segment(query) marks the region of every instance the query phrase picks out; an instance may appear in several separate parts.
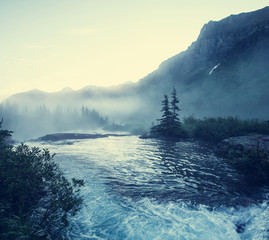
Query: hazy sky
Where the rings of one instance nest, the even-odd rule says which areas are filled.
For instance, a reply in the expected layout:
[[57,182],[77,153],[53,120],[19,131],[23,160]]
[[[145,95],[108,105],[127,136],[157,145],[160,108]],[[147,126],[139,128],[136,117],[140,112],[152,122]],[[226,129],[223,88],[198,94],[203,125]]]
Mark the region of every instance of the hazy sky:
[[137,81],[157,68],[162,61],[186,49],[197,37],[202,26],[210,20],[219,20],[232,14],[256,10],[269,4],[268,0],[183,0],[0,0],[0,81],[1,85],[0,92],[0,101],[11,94],[36,88],[47,91],[57,91],[67,86],[76,89],[89,85],[99,85],[103,86],[119,84],[128,81]]

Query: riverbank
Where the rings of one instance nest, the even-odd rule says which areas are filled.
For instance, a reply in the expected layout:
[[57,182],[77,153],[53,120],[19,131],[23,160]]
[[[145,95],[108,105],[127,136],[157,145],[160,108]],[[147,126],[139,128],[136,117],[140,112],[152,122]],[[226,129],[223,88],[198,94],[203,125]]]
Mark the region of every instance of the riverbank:
[[225,139],[218,144],[217,154],[221,155],[225,155],[231,150],[237,150],[239,151],[244,149],[254,149],[257,151],[264,151],[268,156],[269,152],[269,135],[262,135],[258,134],[260,135],[240,136],[236,137],[232,137]]
[[166,141],[172,141],[176,142],[183,141],[188,141],[192,142],[197,141],[201,141],[210,144],[214,149],[214,153],[216,156],[224,158],[226,162],[233,166],[238,170],[243,173],[255,184],[264,184],[268,185],[269,179],[269,135],[256,134],[243,136],[231,137],[225,139],[217,142],[213,141],[208,141],[197,138],[187,138],[163,137],[159,137],[147,134],[139,137],[142,139],[158,139]]
[[243,136],[233,137],[225,139],[219,143],[215,149],[215,153],[217,156],[225,158],[227,162],[234,166],[239,170],[244,173],[251,178],[252,182],[257,183],[264,183],[268,185],[269,179],[269,135],[252,135],[248,136]]

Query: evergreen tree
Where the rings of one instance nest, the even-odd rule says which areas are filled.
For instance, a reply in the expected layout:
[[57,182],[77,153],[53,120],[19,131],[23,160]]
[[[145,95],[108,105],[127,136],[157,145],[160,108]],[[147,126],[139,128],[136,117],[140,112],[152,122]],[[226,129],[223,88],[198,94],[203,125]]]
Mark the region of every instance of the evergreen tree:
[[171,133],[171,127],[172,113],[169,104],[168,96],[165,94],[164,93],[164,98],[162,102],[162,106],[161,110],[162,114],[162,118],[157,120],[160,122],[158,125],[152,127],[151,130],[151,134],[157,136],[169,136]]
[[160,124],[161,125],[163,129],[168,130],[170,127],[172,119],[172,115],[173,117],[169,104],[168,97],[165,93],[164,95],[164,98],[162,102],[163,107],[162,107],[161,111],[162,113],[162,117],[160,120],[159,118]]
[[158,125],[154,126],[150,129],[150,133],[152,136],[165,137],[174,137],[179,138],[186,137],[186,133],[185,132],[182,128],[181,123],[178,116],[178,113],[180,110],[177,104],[179,103],[176,92],[175,88],[174,87],[171,95],[172,97],[171,106],[170,108],[168,97],[165,93],[162,103],[162,110],[161,108],[162,115],[161,119],[157,119],[160,123]]
[[176,128],[181,126],[181,123],[178,116],[179,116],[178,112],[181,111],[178,106],[177,104],[179,103],[179,98],[178,100],[177,95],[175,87],[174,87],[172,92],[171,95],[172,99],[171,104],[172,113],[172,117],[171,121],[172,127],[175,127]]
[[11,138],[12,131],[4,130],[1,129],[3,121],[3,117],[2,120],[0,122],[0,148],[2,148],[2,147],[7,145],[7,141],[10,136]]

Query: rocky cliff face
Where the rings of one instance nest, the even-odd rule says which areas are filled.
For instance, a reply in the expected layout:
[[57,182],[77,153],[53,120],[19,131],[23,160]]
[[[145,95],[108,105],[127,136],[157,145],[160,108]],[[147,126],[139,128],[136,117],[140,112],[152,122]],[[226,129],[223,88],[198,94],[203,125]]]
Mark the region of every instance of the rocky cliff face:
[[211,21],[202,28],[200,35],[196,42],[195,47],[199,49],[202,56],[209,58],[215,55],[215,58],[219,58],[219,60],[226,55],[226,53],[233,49],[234,46],[239,42],[258,32],[262,31],[269,28],[269,21],[268,17],[269,9],[268,7],[261,10],[255,12],[249,13],[245,13],[238,15],[233,15],[222,20],[218,22]]
[[269,7],[250,13],[244,13],[237,15],[232,15],[218,22],[212,21],[204,25],[196,42],[193,43],[185,53],[170,59],[169,61],[175,60],[178,67],[182,70],[189,71],[201,64],[204,66],[226,60],[230,52],[242,41],[258,33],[269,31]]
[[266,106],[269,100],[269,7],[253,12],[230,16],[218,22],[212,21],[204,25],[198,38],[187,50],[169,59],[160,65],[159,69],[154,72],[140,81],[141,92],[147,92],[149,96],[151,88],[154,96],[169,91],[174,85],[179,90],[182,107],[182,113],[193,114],[200,117],[205,116],[239,116],[243,118],[262,118],[269,119],[269,113]]

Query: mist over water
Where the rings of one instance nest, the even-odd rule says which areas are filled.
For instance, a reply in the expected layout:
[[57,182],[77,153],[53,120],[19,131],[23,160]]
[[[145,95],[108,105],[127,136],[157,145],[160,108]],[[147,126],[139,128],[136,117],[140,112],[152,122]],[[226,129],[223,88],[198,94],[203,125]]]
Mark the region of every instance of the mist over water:
[[[190,142],[166,142],[158,140],[142,140],[135,136],[113,137],[98,139],[67,141],[61,141],[53,143],[39,143],[41,147],[57,153],[55,160],[59,163],[61,168],[69,178],[75,177],[84,179],[86,184],[82,191],[85,198],[85,206],[79,214],[71,220],[72,230],[67,232],[65,239],[219,239],[268,239],[269,225],[269,190],[264,187],[251,187],[245,178],[218,158],[213,155],[210,147]],[[37,145],[36,141],[30,144]]]

